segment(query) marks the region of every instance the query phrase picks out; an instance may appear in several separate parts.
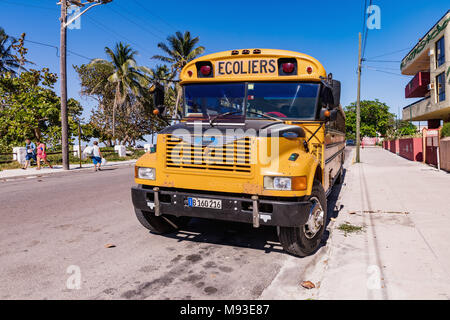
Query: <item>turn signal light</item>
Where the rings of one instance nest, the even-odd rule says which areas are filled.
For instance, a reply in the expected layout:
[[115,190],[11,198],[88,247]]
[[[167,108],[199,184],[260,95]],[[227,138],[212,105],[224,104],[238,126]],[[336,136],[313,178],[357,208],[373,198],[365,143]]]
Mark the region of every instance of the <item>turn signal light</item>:
[[284,73],[292,73],[294,71],[295,67],[295,65],[294,64],[289,62],[290,63],[283,63],[282,65],[282,69]]
[[209,65],[205,65],[200,68],[200,72],[205,76],[206,76],[210,75],[211,71],[211,67]]
[[292,177],[292,190],[295,191],[306,190],[307,188],[307,180],[306,176],[301,176],[297,177]]

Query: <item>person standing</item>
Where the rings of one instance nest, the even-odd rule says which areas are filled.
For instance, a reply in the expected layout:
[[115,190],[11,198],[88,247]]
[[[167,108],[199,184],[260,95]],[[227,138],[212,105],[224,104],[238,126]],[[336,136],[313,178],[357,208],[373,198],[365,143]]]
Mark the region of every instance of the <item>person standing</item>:
[[37,170],[40,170],[41,166],[40,167],[42,159],[50,168],[54,168],[52,166],[47,159],[46,149],[46,145],[38,140],[37,141],[37,145],[38,143],[37,150]]
[[26,170],[29,165],[31,165],[31,160],[33,160],[36,162],[37,162],[36,155],[36,145],[28,138],[25,140],[26,144],[26,157],[25,166],[21,169]]
[[92,159],[94,166],[94,170],[97,171],[97,170],[101,171],[102,154],[98,145],[98,143],[99,142],[95,141],[93,143],[92,155]]

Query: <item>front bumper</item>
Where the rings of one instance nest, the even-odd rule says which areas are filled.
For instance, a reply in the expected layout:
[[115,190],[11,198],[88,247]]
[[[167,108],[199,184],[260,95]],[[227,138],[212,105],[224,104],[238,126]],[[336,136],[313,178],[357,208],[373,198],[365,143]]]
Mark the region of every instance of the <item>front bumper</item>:
[[[167,188],[159,188],[158,195],[160,213],[167,215],[197,217],[240,222],[247,223],[254,223],[253,218],[253,201],[250,195],[238,195],[222,193],[206,192],[191,190],[183,190]],[[308,219],[311,207],[311,203],[303,198],[286,198],[286,200],[272,199],[265,197],[261,197],[256,201],[258,202],[259,224],[264,225],[291,227],[296,227],[305,224]],[[132,201],[135,209],[151,212],[155,212],[155,191],[149,186],[139,185],[131,188]],[[218,199],[222,200],[222,210],[191,207],[187,206],[187,197],[194,197],[210,199]]]

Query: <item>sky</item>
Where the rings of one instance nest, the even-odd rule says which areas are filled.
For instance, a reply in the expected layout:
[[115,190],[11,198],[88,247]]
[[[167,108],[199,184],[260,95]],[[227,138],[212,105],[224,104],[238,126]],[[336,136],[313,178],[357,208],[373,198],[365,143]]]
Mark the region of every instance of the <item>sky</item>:
[[[234,49],[257,48],[285,49],[305,53],[318,59],[332,76],[342,83],[341,105],[345,106],[356,100],[357,80],[358,33],[363,31],[363,13],[367,0],[315,1],[266,1],[262,0],[192,1],[114,0],[108,4],[95,7],[81,17],[79,29],[68,30],[68,55],[68,96],[79,100],[85,108],[84,119],[88,118],[95,101],[79,96],[80,82],[72,66],[88,63],[91,58],[106,58],[104,51],[105,46],[112,47],[119,41],[126,42],[139,52],[137,63],[151,67],[161,62],[150,59],[153,55],[163,53],[157,48],[157,44],[175,32],[189,30],[192,35],[200,38],[199,44],[205,47],[205,54]],[[398,62],[365,62],[362,71],[361,100],[378,99],[388,105],[392,113],[400,114],[403,107],[415,101],[404,97],[404,88],[411,78],[400,74],[400,61],[418,41],[449,9],[447,0],[373,0],[373,4],[381,8],[381,28],[370,30],[368,34],[365,55],[365,59],[385,60]],[[34,68],[49,67],[52,72],[59,73],[59,62],[58,53],[60,25],[60,7],[56,4],[57,0],[0,0],[0,25],[9,35],[18,36],[25,31],[28,40],[45,44],[26,42],[29,52],[28,59],[35,63]],[[59,92],[59,84],[54,88]]]

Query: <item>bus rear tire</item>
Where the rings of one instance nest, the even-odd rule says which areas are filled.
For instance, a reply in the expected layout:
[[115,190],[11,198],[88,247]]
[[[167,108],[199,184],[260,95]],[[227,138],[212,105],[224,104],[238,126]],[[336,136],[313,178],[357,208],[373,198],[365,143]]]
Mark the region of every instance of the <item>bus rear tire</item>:
[[189,222],[190,218],[188,217],[178,217],[167,215],[159,216],[155,216],[155,214],[150,212],[137,209],[135,209],[135,213],[138,220],[141,224],[143,226],[152,232],[158,234],[164,234],[173,232],[178,229],[186,226]]
[[297,227],[280,227],[279,234],[279,239],[284,250],[293,255],[301,257],[308,256],[316,252],[319,247],[324,232],[327,219],[327,202],[324,190],[320,182],[315,179],[310,198],[310,200],[313,204],[310,212],[310,218],[307,224]]

